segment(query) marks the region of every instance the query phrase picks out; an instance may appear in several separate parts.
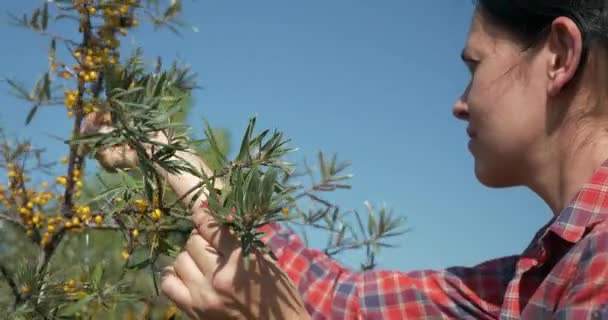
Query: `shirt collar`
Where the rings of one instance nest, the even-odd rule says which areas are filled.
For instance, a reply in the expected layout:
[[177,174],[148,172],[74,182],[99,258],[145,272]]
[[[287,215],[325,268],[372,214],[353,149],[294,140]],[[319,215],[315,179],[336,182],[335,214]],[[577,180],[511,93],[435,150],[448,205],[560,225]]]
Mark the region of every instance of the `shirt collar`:
[[587,230],[598,223],[608,219],[608,159],[594,172],[591,178],[578,192],[566,208],[551,222],[542,238],[546,237],[548,231],[551,231],[559,237],[571,243],[577,243],[583,236]]

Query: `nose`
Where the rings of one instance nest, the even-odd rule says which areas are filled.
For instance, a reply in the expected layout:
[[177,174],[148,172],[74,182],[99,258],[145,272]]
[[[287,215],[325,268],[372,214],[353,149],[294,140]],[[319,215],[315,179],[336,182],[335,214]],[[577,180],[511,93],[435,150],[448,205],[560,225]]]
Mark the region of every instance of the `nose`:
[[466,102],[470,87],[470,83],[463,93],[455,103],[452,110],[453,115],[458,119],[467,121],[469,118],[468,104]]
[[467,106],[466,102],[463,101],[460,97],[455,103],[452,110],[453,115],[458,119],[467,121],[469,118],[468,106]]

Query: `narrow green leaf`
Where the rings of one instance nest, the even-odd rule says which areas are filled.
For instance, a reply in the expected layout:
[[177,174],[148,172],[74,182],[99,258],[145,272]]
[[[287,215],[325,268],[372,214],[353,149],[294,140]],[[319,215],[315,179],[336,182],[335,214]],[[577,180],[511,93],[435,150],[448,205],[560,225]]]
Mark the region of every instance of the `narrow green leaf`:
[[56,57],[56,40],[54,39],[52,39],[49,51],[49,59],[52,61],[54,61]]
[[80,299],[76,302],[70,305],[63,309],[59,312],[59,316],[66,317],[70,316],[74,316],[77,313],[95,297],[92,295],[86,295]]
[[39,105],[34,105],[30,110],[26,118],[25,124],[27,125],[31,122],[39,107]]
[[368,216],[368,233],[370,237],[374,235],[376,230],[376,220],[374,215],[370,212]]
[[131,270],[140,270],[145,268],[150,265],[150,264],[152,260],[151,258],[146,258],[146,259],[140,262],[130,265],[126,266],[126,269]]
[[29,24],[29,25],[35,29],[40,29],[38,20],[41,12],[39,8],[35,9],[30,19]]
[[45,2],[43,7],[42,18],[42,23],[41,21],[42,26],[41,26],[43,31],[47,29],[48,23],[49,14],[48,9],[48,2]]
[[253,116],[249,121],[246,131],[241,142],[241,145],[239,153],[237,157],[237,160],[243,161],[249,161],[251,160],[250,155],[251,155],[249,147],[250,147],[250,143],[252,134],[254,129],[256,120]]
[[96,288],[99,288],[100,286],[101,280],[103,276],[104,272],[103,263],[100,262],[96,264],[94,269],[92,273],[91,280],[93,284]]
[[43,76],[43,85],[40,100],[39,99],[40,102],[47,101],[51,98],[51,94],[50,90],[51,84],[50,75],[47,71]]
[[171,0],[171,4],[165,11],[163,15],[164,20],[169,20],[175,18],[177,15],[181,10],[181,1],[179,0]]
[[58,21],[64,19],[68,19],[76,21],[80,21],[80,20],[77,16],[65,14],[60,14],[55,17],[55,21]]
[[21,98],[30,101],[31,99],[30,94],[25,90],[23,86],[15,81],[7,78],[5,78],[5,81],[9,84],[12,89],[16,91],[16,95]]
[[277,172],[274,168],[269,168],[264,175],[260,192],[260,204],[263,206],[268,206],[272,197],[274,191],[274,187],[276,183]]
[[321,174],[321,182],[323,183],[327,181],[328,175],[328,174],[324,158],[323,152],[319,151],[318,154],[318,158]]

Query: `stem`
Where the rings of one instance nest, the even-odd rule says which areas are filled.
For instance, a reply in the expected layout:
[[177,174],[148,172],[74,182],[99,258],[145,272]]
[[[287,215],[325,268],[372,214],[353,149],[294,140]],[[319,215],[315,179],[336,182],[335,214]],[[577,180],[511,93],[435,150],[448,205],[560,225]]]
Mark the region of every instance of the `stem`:
[[[70,146],[67,174],[67,182],[63,204],[61,210],[63,216],[67,219],[71,218],[73,214],[73,199],[72,197],[75,185],[73,178],[74,169],[82,169],[82,149],[80,145],[72,143]],[[39,276],[45,271],[55,250],[65,234],[65,230],[61,229],[51,237],[50,243],[43,247],[38,257],[38,262],[36,268],[36,275]],[[85,89],[85,83],[83,79],[79,78],[78,85],[78,96],[75,108],[76,113],[71,136],[75,137],[81,132],[81,123],[84,116],[83,111],[83,97]],[[86,48],[89,44],[92,36],[90,17],[88,14],[81,16],[84,21],[83,39],[82,46]],[[44,282],[40,281],[38,285],[40,290]],[[42,296],[42,292],[37,302],[39,303]]]

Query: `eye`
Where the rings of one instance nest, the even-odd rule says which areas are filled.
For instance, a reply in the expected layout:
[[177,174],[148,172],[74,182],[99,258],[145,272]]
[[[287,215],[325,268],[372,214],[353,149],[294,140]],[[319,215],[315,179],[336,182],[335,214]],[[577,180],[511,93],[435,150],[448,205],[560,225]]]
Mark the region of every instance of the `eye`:
[[467,67],[470,73],[472,74],[475,72],[477,65],[478,67],[479,62],[478,60],[473,58],[465,51],[464,50],[461,54],[461,59],[463,62]]

